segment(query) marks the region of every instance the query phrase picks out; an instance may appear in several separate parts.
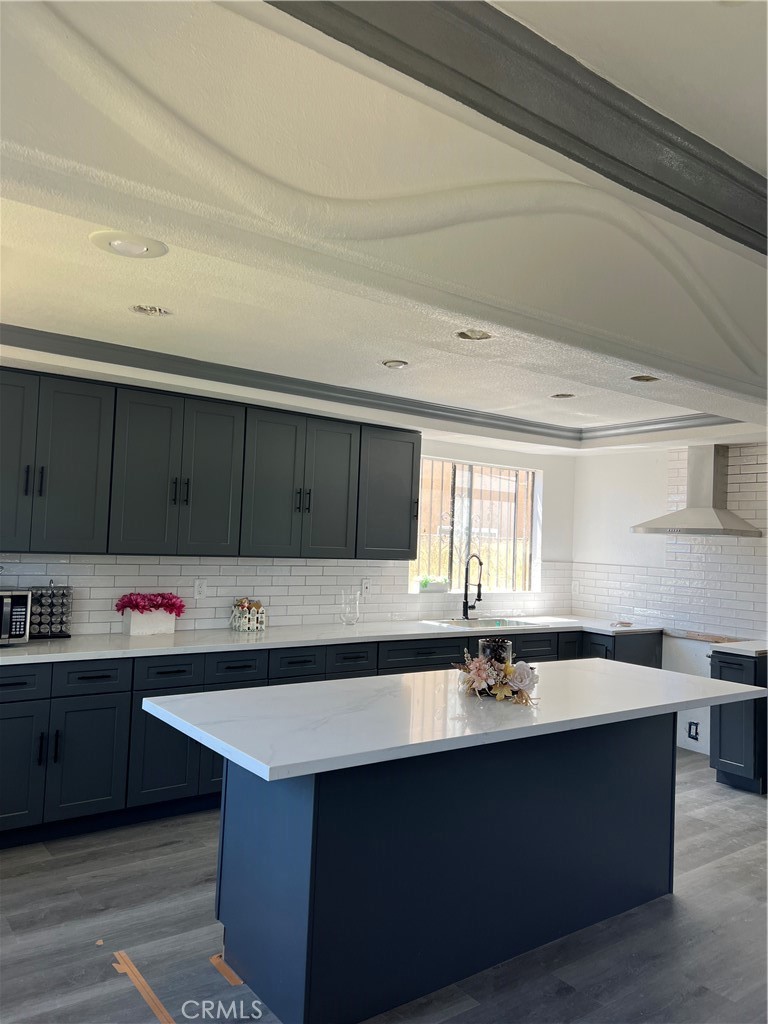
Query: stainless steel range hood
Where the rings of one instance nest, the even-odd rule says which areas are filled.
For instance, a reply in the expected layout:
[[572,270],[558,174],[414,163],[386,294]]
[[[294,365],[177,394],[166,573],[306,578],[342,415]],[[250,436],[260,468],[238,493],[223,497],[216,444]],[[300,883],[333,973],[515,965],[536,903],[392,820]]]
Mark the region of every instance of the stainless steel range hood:
[[688,449],[687,504],[685,508],[636,525],[631,528],[633,533],[692,535],[734,536],[762,536],[762,531],[726,508],[727,488],[728,447],[723,445],[693,446]]

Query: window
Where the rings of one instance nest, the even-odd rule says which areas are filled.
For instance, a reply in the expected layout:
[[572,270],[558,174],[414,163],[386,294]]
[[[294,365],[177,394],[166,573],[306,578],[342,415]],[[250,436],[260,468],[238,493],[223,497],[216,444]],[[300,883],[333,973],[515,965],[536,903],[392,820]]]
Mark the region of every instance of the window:
[[424,577],[447,577],[453,590],[463,585],[465,561],[470,553],[477,553],[483,561],[483,585],[490,591],[524,591],[532,589],[535,537],[534,533],[535,475],[533,471],[424,458],[422,462],[419,513],[419,535],[417,559],[411,565],[411,583],[415,589]]

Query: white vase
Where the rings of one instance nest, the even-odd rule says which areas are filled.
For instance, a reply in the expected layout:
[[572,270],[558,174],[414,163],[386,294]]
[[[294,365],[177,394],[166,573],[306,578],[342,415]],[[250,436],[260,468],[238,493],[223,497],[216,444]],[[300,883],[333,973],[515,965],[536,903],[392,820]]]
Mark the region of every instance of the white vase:
[[127,609],[123,613],[123,632],[128,635],[135,636],[141,636],[174,633],[176,616],[163,610],[140,612]]

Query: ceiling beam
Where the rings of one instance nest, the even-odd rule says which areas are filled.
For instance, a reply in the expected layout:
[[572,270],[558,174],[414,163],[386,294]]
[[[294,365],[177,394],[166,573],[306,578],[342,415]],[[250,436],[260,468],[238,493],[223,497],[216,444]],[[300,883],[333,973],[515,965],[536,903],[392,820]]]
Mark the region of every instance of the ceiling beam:
[[766,253],[766,179],[731,156],[672,121],[580,64],[577,60],[494,7],[479,0],[357,0],[337,3],[326,0],[270,0],[270,5],[385,64],[614,181],[758,252]]

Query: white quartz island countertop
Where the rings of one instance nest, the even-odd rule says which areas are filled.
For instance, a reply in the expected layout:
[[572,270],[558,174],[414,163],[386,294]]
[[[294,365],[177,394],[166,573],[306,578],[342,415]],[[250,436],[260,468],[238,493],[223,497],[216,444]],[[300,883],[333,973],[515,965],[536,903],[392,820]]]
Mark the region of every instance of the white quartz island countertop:
[[69,639],[36,641],[0,649],[0,664],[9,666],[51,662],[219,652],[249,648],[267,649],[422,638],[427,639],[477,633],[529,634],[539,632],[564,632],[587,630],[607,635],[659,632],[660,627],[640,626],[621,627],[608,621],[572,615],[525,617],[523,626],[488,626],[489,616],[481,627],[471,619],[460,625],[442,624],[438,621],[416,621],[410,620],[363,622],[351,626],[338,623],[269,627],[263,632],[238,633],[227,629],[179,630],[172,634],[148,636],[128,636],[121,633],[76,635]]
[[144,710],[263,779],[271,781],[459,748],[567,731],[705,706],[766,697],[766,689],[599,659],[542,663],[535,693],[538,703],[532,708],[462,693],[455,670],[323,681],[302,685],[289,685],[145,698]]

